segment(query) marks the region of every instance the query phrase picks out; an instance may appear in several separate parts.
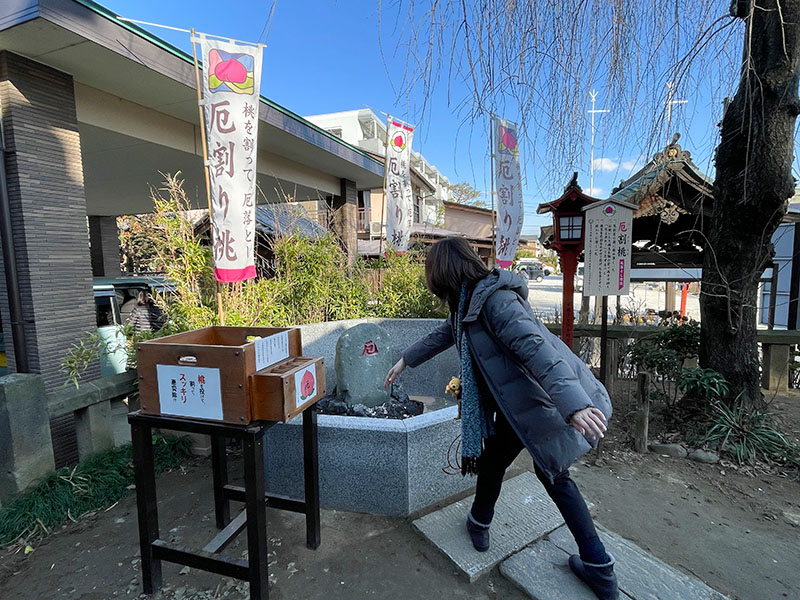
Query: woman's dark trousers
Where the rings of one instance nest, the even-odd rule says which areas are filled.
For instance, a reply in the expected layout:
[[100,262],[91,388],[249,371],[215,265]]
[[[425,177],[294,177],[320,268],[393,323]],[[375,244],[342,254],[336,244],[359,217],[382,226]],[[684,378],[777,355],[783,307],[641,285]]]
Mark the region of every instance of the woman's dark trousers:
[[[495,435],[487,439],[480,461],[475,498],[471,511],[474,520],[483,524],[491,523],[494,513],[494,506],[499,496],[505,471],[525,447],[500,411],[498,410],[495,425]],[[582,560],[595,564],[604,564],[608,559],[604,547],[599,539],[588,509],[579,490],[567,470],[557,475],[552,482],[535,465],[535,472],[548,494],[559,510],[566,524],[577,542]]]

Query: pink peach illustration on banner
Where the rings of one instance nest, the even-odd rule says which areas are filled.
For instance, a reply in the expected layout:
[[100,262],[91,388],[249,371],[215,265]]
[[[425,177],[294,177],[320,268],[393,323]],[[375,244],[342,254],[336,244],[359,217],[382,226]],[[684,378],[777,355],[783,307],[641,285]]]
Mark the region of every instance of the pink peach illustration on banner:
[[244,53],[229,53],[215,48],[210,50],[208,56],[208,68],[209,88],[210,92],[225,91],[241,94],[251,94],[254,90],[254,59],[252,55]]

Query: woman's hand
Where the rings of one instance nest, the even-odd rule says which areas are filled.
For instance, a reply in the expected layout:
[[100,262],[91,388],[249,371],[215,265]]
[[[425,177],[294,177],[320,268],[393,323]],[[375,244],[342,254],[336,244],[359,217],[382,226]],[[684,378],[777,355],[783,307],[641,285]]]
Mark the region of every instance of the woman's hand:
[[399,358],[401,359],[391,368],[386,377],[384,384],[385,389],[389,388],[390,386],[399,376],[406,368],[406,364],[403,358]]
[[607,428],[605,424],[607,419],[599,409],[592,407],[588,407],[574,413],[570,420],[570,425],[583,435],[585,435],[592,439],[604,437],[603,433]]

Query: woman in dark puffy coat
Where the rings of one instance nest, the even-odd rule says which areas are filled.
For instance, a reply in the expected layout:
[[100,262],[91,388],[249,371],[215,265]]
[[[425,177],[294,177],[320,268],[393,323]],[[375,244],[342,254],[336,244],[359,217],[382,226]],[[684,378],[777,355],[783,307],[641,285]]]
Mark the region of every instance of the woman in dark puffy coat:
[[146,291],[139,291],[137,298],[137,304],[131,312],[130,322],[135,332],[156,332],[163,327],[165,320],[165,316],[164,312],[160,307],[156,305],[150,293]]
[[483,552],[489,548],[489,530],[505,472],[523,448],[527,448],[533,458],[536,474],[561,513],[579,548],[580,555],[572,555],[568,562],[574,573],[590,586],[600,600],[619,599],[613,556],[608,554],[598,536],[587,507],[567,468],[602,438],[612,409],[607,391],[578,357],[536,318],[527,301],[527,286],[515,274],[499,269],[490,271],[463,238],[445,238],[431,247],[426,262],[426,283],[431,292],[450,306],[450,318],[426,336],[407,348],[385,378],[387,387],[408,367],[415,367],[455,344],[461,357],[462,473],[477,474],[475,498],[465,524],[475,549]]

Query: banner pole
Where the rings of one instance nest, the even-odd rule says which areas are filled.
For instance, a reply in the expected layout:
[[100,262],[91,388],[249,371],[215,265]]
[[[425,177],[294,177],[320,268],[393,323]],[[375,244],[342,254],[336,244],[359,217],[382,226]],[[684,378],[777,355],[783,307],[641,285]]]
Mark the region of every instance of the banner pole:
[[[384,164],[383,187],[383,191],[381,205],[381,229],[379,239],[379,259],[383,257],[383,247],[385,210],[386,200],[386,182],[387,178],[386,169],[386,157],[388,153],[389,137],[389,126],[392,119],[391,115],[387,115],[387,119],[386,136],[384,152]],[[382,275],[382,266],[379,272],[379,276]]]
[[491,218],[492,240],[491,251],[490,255],[491,261],[491,266],[494,267],[496,260],[496,233],[495,210],[495,154],[494,150],[495,120],[493,113],[490,113],[490,154],[491,176]]
[[[211,198],[210,180],[209,171],[204,109],[202,102],[202,93],[195,38],[195,31],[193,27],[190,31],[192,44],[197,95],[203,158],[205,183],[208,206],[210,242],[213,255],[214,239],[214,231],[213,210]],[[216,298],[218,318],[220,325],[224,325],[224,314],[220,286],[215,277]]]

